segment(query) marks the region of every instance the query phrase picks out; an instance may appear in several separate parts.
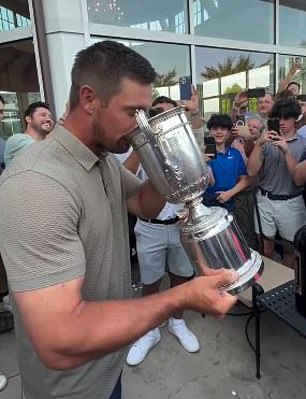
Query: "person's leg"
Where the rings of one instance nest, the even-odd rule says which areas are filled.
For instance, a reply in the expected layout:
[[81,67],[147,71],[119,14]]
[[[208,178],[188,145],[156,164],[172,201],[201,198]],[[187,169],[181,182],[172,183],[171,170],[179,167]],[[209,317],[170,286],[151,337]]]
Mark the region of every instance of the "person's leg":
[[[169,271],[170,286],[173,287],[183,284],[193,278],[194,274],[193,274],[189,277],[184,277],[174,274]],[[181,311],[179,311],[172,315],[176,318],[182,318],[183,316],[183,312]]]
[[151,284],[143,284],[142,292],[142,296],[152,295],[153,294],[158,292],[162,281],[162,277],[155,282]]
[[[165,272],[166,250],[165,240],[166,236],[166,226],[147,223],[138,221],[135,229],[136,243],[140,274],[140,279],[143,284],[143,290],[142,295],[145,296],[153,294],[158,292],[162,278]],[[141,363],[146,357],[151,349],[158,344],[161,338],[159,328],[154,328],[138,339],[129,350],[126,360],[127,364],[131,366],[135,366]]]
[[264,255],[267,257],[271,259],[273,259],[274,255],[274,245],[275,247],[274,237],[268,238],[269,237],[264,237],[263,241],[264,247]]
[[294,269],[295,265],[295,256],[293,250],[289,252],[288,249],[289,248],[284,248],[283,259],[282,258],[282,263],[289,268]]
[[[256,194],[258,214],[254,212],[255,231],[259,236],[260,232],[263,236],[262,243],[263,241],[263,254],[267,257],[273,259],[274,255],[274,239],[277,229],[275,219],[275,213],[273,201],[262,195],[260,191]],[[261,226],[261,231],[259,231],[259,221]]]
[[293,245],[294,237],[296,233],[300,228],[306,224],[306,214],[304,201],[302,195],[301,196],[284,201],[277,201],[277,213],[276,211],[277,219],[277,225],[280,235],[284,242],[283,249],[283,256],[282,263],[286,266],[290,268],[294,268],[295,259]]
[[[194,277],[194,270],[185,251],[180,241],[179,227],[175,225],[176,226],[168,226],[168,240],[167,262],[171,288],[185,283]],[[176,337],[184,348],[186,350],[191,353],[197,352],[200,348],[200,344],[197,337],[195,335],[187,326],[182,312],[177,312],[168,320],[168,331]]]
[[254,195],[252,189],[248,188],[237,194],[234,198],[235,203],[234,214],[234,218],[238,225],[242,233],[248,244],[252,249],[257,250],[258,248],[258,243],[257,238],[255,232],[254,220],[253,216],[255,208],[254,201]]

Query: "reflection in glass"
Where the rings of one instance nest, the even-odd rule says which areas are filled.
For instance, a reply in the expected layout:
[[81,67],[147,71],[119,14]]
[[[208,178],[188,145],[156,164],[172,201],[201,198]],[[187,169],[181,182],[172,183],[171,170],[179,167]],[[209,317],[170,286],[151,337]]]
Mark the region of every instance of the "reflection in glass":
[[[274,68],[274,59],[271,54],[250,52],[235,50],[230,50],[200,47],[196,47],[196,59],[197,83],[203,85],[204,112],[208,118],[210,114],[219,112],[223,113],[227,113],[231,108],[233,100],[236,94],[241,91],[250,88],[264,87],[273,92],[274,90],[272,79]],[[257,106],[257,99],[250,101],[252,112]]]
[[279,22],[280,29],[279,36],[280,44],[289,46],[306,48],[306,26],[305,22],[306,18],[306,1],[279,0],[280,8],[280,24]]
[[179,33],[188,33],[188,5],[186,0],[123,0],[87,0],[89,21],[94,23],[144,29],[152,31],[165,31]]
[[21,27],[25,27],[31,25],[28,5],[27,1],[17,0],[12,1],[4,0],[0,0],[0,31],[6,31],[17,28]]
[[193,0],[193,19],[196,35],[244,41],[264,43],[274,43],[274,0]]
[[40,98],[33,44],[31,39],[10,43],[0,45],[0,93],[5,99],[4,118],[0,124],[0,137],[6,138],[16,133],[24,132],[23,119],[23,113],[26,107],[32,102],[36,101]]
[[[165,95],[170,97],[175,100],[180,99],[180,92],[179,81],[180,77],[186,76],[190,76],[190,58],[189,47],[184,45],[169,44],[165,44],[150,42],[143,42],[132,40],[118,40],[118,41],[132,48],[149,60],[155,69],[158,75],[155,84],[153,96],[156,97],[160,95]],[[115,40],[113,39],[92,37],[90,42],[94,43],[103,40]]]

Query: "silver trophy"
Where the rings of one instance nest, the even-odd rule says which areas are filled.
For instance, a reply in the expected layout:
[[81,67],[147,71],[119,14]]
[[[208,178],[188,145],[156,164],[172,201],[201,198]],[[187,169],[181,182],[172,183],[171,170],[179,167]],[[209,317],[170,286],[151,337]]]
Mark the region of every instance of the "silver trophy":
[[238,280],[224,288],[231,294],[236,294],[244,290],[259,278],[263,270],[263,263],[260,254],[249,248],[237,224],[233,221],[233,217],[222,207],[205,207],[202,203],[202,195],[208,184],[208,170],[187,118],[184,108],[177,107],[148,119],[144,111],[137,111],[136,118],[139,127],[130,133],[129,139],[132,146],[139,156],[141,163],[155,188],[171,203],[184,203],[189,215],[187,222],[180,225],[181,237],[182,244],[196,272],[201,275],[205,275],[208,269],[216,269],[225,268],[235,270],[239,276]]

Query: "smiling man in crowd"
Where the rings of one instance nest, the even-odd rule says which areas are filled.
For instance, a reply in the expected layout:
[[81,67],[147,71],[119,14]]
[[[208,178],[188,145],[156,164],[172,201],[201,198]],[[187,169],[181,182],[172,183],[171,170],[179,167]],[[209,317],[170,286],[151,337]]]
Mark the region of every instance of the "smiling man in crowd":
[[7,167],[18,152],[19,153],[30,145],[37,141],[41,141],[52,131],[54,124],[53,117],[48,105],[43,102],[35,102],[28,106],[24,113],[24,119],[26,124],[26,128],[25,133],[19,133],[12,136],[7,140],[5,149],[4,154],[4,162]]

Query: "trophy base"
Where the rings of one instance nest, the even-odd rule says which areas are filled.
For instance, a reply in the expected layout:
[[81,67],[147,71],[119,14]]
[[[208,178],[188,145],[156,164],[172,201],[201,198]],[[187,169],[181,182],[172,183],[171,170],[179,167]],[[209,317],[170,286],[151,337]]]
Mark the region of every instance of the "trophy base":
[[236,295],[241,292],[248,288],[260,278],[264,269],[264,265],[261,257],[257,251],[251,250],[251,257],[241,268],[237,270],[239,277],[234,283],[223,287],[228,293],[232,295]]

